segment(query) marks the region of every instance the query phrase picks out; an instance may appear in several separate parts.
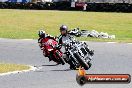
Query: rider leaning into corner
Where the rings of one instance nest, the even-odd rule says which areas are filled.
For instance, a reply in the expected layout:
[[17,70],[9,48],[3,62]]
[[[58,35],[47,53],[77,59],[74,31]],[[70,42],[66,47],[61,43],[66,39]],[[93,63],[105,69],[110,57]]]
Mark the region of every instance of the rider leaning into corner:
[[[68,27],[66,25],[62,25],[59,30],[60,30],[60,34],[61,33],[59,37],[58,36],[58,41],[59,45],[65,46],[63,45],[65,45],[65,41],[70,40],[75,40],[72,35],[71,36],[69,32],[68,34]],[[93,57],[94,51],[93,50],[89,50],[89,52]],[[64,53],[63,57],[64,56],[63,58],[66,58],[65,52],[62,53]],[[70,68],[72,68],[71,65]],[[68,62],[67,61],[67,63],[68,63]],[[69,64],[70,66],[70,63]]]
[[[55,37],[54,37],[50,35],[45,33],[45,31],[41,30],[38,32],[39,37],[38,42],[41,49],[42,50],[43,50],[42,43],[43,39],[48,38],[52,39],[56,41]],[[49,58],[49,61],[54,60],[52,56],[53,55],[49,55],[49,56],[46,54],[44,54],[44,56]]]
[[45,31],[41,30],[40,29],[38,33],[39,37],[38,42],[41,49],[42,49],[42,41],[44,38],[48,38],[56,40],[54,39],[56,38],[50,35],[45,33]]

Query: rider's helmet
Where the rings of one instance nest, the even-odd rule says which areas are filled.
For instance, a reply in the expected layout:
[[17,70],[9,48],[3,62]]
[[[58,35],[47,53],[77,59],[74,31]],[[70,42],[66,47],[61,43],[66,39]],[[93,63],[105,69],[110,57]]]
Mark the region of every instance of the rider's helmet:
[[45,38],[45,31],[41,30],[40,29],[38,33],[39,37],[40,37],[43,38],[41,37]]
[[62,25],[60,28],[60,31],[62,35],[63,35],[67,34],[68,28],[66,25]]

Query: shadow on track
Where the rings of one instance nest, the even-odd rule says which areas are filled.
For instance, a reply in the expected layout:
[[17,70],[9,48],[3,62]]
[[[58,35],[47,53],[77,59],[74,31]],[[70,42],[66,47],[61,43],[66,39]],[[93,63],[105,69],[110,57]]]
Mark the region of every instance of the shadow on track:
[[52,65],[41,65],[44,66],[57,66],[59,64],[54,64]]
[[52,71],[73,71],[70,69],[64,69],[62,70],[49,70]]
[[[61,70],[47,70],[50,71],[61,72],[72,71],[71,69],[65,69]],[[46,72],[48,71],[40,70],[38,71],[33,71],[36,72],[43,72],[41,73]]]

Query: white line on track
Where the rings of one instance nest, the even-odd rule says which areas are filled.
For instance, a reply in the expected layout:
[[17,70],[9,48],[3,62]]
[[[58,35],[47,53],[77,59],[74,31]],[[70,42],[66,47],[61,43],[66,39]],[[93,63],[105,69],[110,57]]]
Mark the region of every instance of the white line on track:
[[22,40],[35,40],[33,39],[19,39]]
[[118,43],[116,42],[105,42],[108,43]]
[[128,44],[132,44],[132,43],[126,43]]
[[34,71],[38,69],[37,67],[31,66],[29,64],[30,69],[26,70],[19,71],[15,71],[3,73],[0,74],[0,76],[2,76],[14,74],[21,73],[25,72]]

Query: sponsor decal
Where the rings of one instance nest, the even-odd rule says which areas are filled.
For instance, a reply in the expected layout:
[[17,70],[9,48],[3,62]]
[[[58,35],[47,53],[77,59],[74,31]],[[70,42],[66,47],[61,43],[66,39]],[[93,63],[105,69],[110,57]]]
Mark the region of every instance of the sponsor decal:
[[85,4],[85,2],[76,2],[75,5],[75,7],[83,7]]
[[122,84],[126,83],[130,83],[131,81],[131,76],[128,74],[86,74],[85,70],[81,68],[80,67],[76,76],[76,80],[79,85],[82,85],[92,83],[98,83],[96,84],[100,83],[104,83],[102,84],[109,83],[109,84],[113,83],[115,84],[116,83]]

